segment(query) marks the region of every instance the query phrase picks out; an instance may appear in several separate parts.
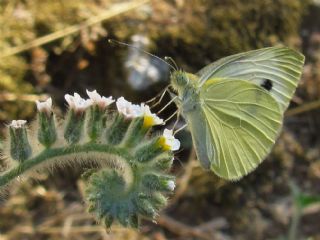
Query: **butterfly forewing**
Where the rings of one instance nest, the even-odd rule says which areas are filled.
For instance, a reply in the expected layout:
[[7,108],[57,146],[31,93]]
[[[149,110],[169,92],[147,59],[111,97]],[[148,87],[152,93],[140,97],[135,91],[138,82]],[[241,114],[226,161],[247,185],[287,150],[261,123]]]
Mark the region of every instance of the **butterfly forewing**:
[[[223,79],[208,80],[202,87],[200,93],[200,100],[202,103],[202,109],[204,117],[204,124],[209,137],[193,140],[200,141],[205,145],[208,153],[210,148],[213,149],[214,154],[209,157],[211,164],[211,169],[218,175],[226,179],[238,179],[247,174],[257,167],[260,162],[265,158],[270,151],[278,135],[282,121],[282,114],[279,106],[274,98],[270,95],[268,91],[250,82],[241,80]],[[191,133],[198,130],[194,128],[191,128]],[[201,156],[198,156],[201,161]]]
[[269,47],[271,48],[266,48],[242,53],[223,58],[211,64],[200,70],[197,74],[199,77],[199,89],[206,83],[206,81],[212,78],[224,78],[227,80],[239,79],[251,82],[262,87],[269,83],[268,88],[266,88],[279,104],[282,113],[287,107],[297,86],[298,81],[300,78],[304,61],[304,56],[301,54],[291,49],[283,47]]

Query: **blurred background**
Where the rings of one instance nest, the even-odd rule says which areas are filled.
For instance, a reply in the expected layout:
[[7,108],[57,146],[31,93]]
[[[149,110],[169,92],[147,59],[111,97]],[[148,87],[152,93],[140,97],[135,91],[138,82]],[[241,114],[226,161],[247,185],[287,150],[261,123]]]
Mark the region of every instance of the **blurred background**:
[[[161,57],[171,56],[180,68],[193,73],[211,62],[224,56],[252,49],[277,45],[286,45],[301,51],[307,56],[302,79],[285,118],[284,128],[270,156],[252,173],[238,182],[226,182],[201,169],[191,148],[191,140],[188,132],[181,132],[178,137],[182,143],[183,150],[178,153],[172,172],[177,178],[177,187],[168,207],[160,215],[157,222],[144,221],[140,231],[115,227],[108,231],[94,221],[91,215],[86,213],[82,195],[81,171],[67,169],[58,171],[53,175],[39,173],[36,180],[28,180],[11,188],[10,193],[2,194],[0,205],[0,240],[40,240],[45,239],[136,240],[246,239],[320,239],[320,46],[320,2],[316,0],[140,0],[133,1],[101,0],[88,1],[84,0],[71,1],[52,0],[0,0],[0,120],[1,139],[7,123],[13,119],[34,119],[36,111],[34,101],[52,96],[58,113],[63,114],[66,109],[63,94],[77,92],[85,97],[85,89],[96,90],[105,96],[124,97],[131,101],[138,103],[153,97],[168,85],[170,72],[167,65],[157,59],[131,48],[108,43],[109,38],[125,42]],[[165,119],[176,110],[172,105],[160,116]],[[170,100],[166,97],[163,104]]]

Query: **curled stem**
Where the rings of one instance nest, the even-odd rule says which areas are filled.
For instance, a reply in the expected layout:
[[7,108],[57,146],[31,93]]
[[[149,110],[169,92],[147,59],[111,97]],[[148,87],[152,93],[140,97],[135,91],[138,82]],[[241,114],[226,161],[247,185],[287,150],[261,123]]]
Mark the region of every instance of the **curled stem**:
[[[35,168],[41,164],[46,163],[44,162],[54,164],[53,160],[54,161],[61,161],[61,158],[57,158],[60,157],[67,158],[73,154],[85,154],[81,157],[85,159],[85,155],[89,153],[103,153],[110,154],[110,156],[114,155],[119,157],[129,163],[129,156],[126,152],[126,149],[121,148],[108,145],[104,144],[98,144],[90,142],[82,145],[71,145],[67,147],[50,148],[44,149],[41,153],[36,156],[21,163],[19,165],[4,172],[0,173],[0,187],[4,186],[17,177],[21,175],[30,170]],[[74,160],[78,160],[75,157]],[[109,159],[113,159],[112,157]]]

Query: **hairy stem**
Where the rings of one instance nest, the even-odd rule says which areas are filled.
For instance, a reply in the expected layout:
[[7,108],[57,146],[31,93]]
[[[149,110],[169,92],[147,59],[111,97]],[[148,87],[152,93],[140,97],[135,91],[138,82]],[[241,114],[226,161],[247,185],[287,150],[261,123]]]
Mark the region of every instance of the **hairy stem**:
[[129,163],[130,156],[125,149],[104,144],[99,144],[90,142],[82,145],[71,145],[67,147],[54,148],[44,149],[40,154],[21,163],[17,166],[4,172],[0,174],[0,187],[4,186],[17,177],[29,170],[45,162],[48,163],[54,161],[59,161],[59,157],[68,157],[68,155],[83,153],[96,152],[100,153],[104,153],[117,156]]

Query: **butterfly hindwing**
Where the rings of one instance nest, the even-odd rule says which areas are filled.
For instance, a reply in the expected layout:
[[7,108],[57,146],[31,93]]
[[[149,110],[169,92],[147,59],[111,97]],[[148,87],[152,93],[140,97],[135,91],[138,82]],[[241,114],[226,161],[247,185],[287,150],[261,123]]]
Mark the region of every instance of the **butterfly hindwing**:
[[[200,93],[200,100],[202,103],[202,110],[204,117],[202,124],[206,128],[206,132],[209,133],[209,137],[194,140],[202,141],[207,153],[212,149],[212,155],[208,157],[211,164],[211,169],[218,175],[226,179],[238,179],[247,174],[257,167],[270,151],[275,142],[282,124],[282,114],[279,106],[274,98],[270,95],[268,91],[259,86],[247,81],[239,80],[212,79],[207,81],[202,87]],[[191,132],[198,130],[191,128]],[[201,162],[201,156],[197,155]]]
[[286,110],[296,88],[301,75],[304,59],[303,55],[289,48],[283,47],[270,47],[238,54],[223,58],[203,68],[196,74],[199,78],[199,85],[200,89],[204,85],[206,81],[212,78],[225,78],[226,80],[241,79],[245,81],[249,81],[255,84],[263,87],[270,92],[279,105],[282,113]]

